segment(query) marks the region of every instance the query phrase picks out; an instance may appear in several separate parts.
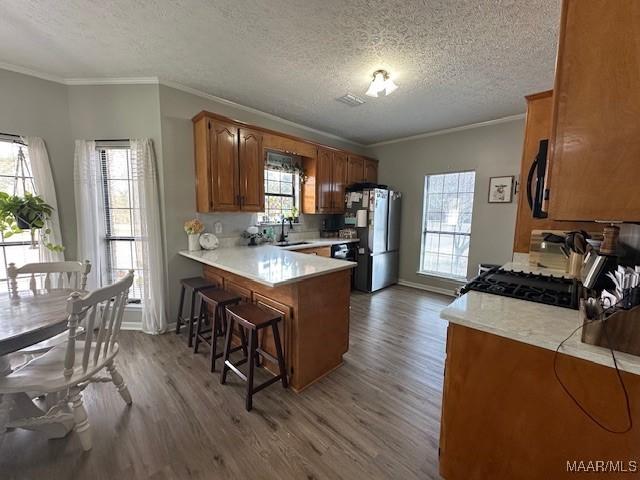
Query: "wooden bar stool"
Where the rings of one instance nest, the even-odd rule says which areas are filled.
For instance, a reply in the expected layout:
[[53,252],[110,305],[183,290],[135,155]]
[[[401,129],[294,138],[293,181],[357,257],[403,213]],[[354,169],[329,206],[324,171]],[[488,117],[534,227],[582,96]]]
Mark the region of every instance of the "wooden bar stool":
[[[221,375],[221,384],[225,384],[227,372],[231,370],[243,380],[247,382],[246,393],[246,410],[250,411],[252,407],[252,395],[280,380],[285,389],[288,385],[282,348],[278,328],[278,322],[283,318],[278,313],[266,311],[254,304],[244,303],[226,308],[227,320],[223,367]],[[235,321],[240,325],[240,332],[247,329],[248,335],[249,351],[245,358],[234,364],[228,359],[231,352],[231,342]],[[253,387],[254,371],[258,358],[258,354],[271,361],[278,364],[279,374],[264,382],[256,387]],[[259,330],[271,327],[276,350],[277,358],[259,348],[257,343]],[[248,361],[248,375],[244,375],[237,367]]]
[[[214,372],[216,359],[222,357],[222,353],[217,353],[217,338],[223,335],[225,330],[224,316],[226,307],[238,304],[242,298],[237,295],[216,287],[202,290],[198,293],[200,300],[200,313],[197,320],[194,345],[194,353],[197,353],[200,341],[206,343],[210,348],[210,371]],[[235,351],[242,349],[246,357],[247,354],[247,347],[243,332],[241,332],[241,345],[232,350]],[[209,305],[213,311],[213,320],[209,322]],[[210,328],[204,329],[205,321],[211,324]]]
[[[175,333],[179,335],[182,324],[186,324],[188,327],[188,347],[192,347],[194,322],[196,321],[195,311],[196,297],[199,291],[209,288],[217,287],[216,285],[202,277],[193,277],[189,278],[180,279],[181,287],[180,300]],[[183,316],[183,309],[185,297],[185,293],[188,288],[191,292],[191,299],[189,315],[188,319]]]

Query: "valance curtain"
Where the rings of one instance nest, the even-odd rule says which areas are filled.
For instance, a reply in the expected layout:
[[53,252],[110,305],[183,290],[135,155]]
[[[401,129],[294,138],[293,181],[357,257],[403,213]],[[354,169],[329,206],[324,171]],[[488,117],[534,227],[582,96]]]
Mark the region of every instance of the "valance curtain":
[[[165,274],[160,213],[160,204],[156,161],[152,141],[148,139],[135,139],[130,141],[132,190],[131,197],[133,219],[132,224],[136,258],[138,262],[135,283],[141,284],[142,328],[144,332],[152,334],[163,333],[167,328],[167,316],[165,296]],[[98,152],[94,141],[77,140],[76,144],[74,177],[75,183],[78,238],[78,250],[82,258],[87,258],[96,263],[89,281],[90,288],[107,284],[109,279],[99,274],[107,271],[105,255],[105,222],[103,182]]]
[[[47,203],[53,207],[53,211],[50,217],[47,221],[45,227],[50,230],[48,237],[49,242],[56,245],[63,245],[58,210],[56,192],[54,183],[48,154],[45,143],[42,138],[29,136],[24,138],[28,151],[36,193]],[[50,250],[44,246],[43,242],[40,242],[40,260],[44,262],[51,262],[64,261],[65,257],[63,252],[55,252]]]
[[139,206],[134,212],[134,220],[133,225],[137,258],[142,262],[143,290],[142,307],[142,328],[144,332],[152,334],[163,333],[167,327],[167,316],[165,296],[165,274],[161,224],[160,203],[156,161],[152,141],[148,139],[132,139],[130,143],[133,184],[133,189],[132,193],[134,206]]

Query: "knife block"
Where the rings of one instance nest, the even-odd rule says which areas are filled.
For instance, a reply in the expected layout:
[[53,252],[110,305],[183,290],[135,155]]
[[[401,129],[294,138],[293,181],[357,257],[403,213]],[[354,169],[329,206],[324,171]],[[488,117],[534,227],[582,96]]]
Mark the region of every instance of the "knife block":
[[[584,307],[584,302],[581,302],[580,309],[580,316],[583,323],[582,336],[582,342],[603,347],[630,354],[640,356],[640,305],[628,310],[620,309],[604,320],[590,320],[586,318]],[[604,330],[605,322],[607,331]],[[611,343],[609,345],[608,338]]]

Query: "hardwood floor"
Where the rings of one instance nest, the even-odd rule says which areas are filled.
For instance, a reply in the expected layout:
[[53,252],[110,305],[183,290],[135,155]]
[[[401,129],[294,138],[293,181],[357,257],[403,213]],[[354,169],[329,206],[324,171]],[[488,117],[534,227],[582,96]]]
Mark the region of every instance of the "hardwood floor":
[[343,366],[299,395],[275,385],[255,395],[253,412],[244,411],[244,387],[238,378],[230,375],[227,387],[219,385],[220,360],[215,375],[208,373],[207,349],[194,356],[185,344],[184,337],[171,333],[155,337],[136,332],[121,333],[120,369],[128,384],[135,403],[128,409],[111,384],[90,385],[85,392],[85,403],[93,430],[93,451],[83,454],[75,433],[64,439],[48,441],[35,433],[17,430],[0,437],[0,476],[4,479],[54,478],[59,479],[169,479],[184,478],[207,479],[413,479],[438,478],[438,442],[445,345],[446,323],[439,319],[439,312],[451,299],[397,285],[372,295],[353,293],[349,349]]

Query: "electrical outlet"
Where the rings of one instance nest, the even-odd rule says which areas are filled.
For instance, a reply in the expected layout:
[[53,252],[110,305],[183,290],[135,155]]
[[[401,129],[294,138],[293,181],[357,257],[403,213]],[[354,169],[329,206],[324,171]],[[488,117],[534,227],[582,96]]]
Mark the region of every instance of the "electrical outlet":
[[223,227],[222,222],[219,221],[214,224],[214,233],[218,235],[223,233]]

